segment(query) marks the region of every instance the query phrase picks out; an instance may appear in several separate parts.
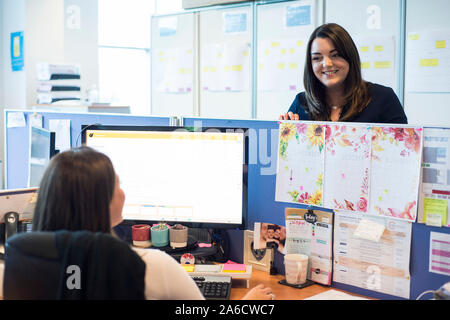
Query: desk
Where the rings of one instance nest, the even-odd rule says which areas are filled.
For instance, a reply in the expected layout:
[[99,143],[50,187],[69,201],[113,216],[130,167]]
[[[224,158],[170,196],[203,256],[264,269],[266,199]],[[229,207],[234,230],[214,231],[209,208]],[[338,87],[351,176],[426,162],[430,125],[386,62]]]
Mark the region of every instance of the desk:
[[[250,281],[250,288],[252,288],[261,283],[272,288],[277,300],[302,300],[323,292],[327,291],[332,288],[316,284],[300,289],[293,288],[288,286],[279,284],[278,281],[285,279],[284,275],[277,275],[271,276],[266,272],[254,269],[253,269]],[[233,280],[232,288],[230,296],[230,300],[239,300],[251,289],[246,288],[246,280]],[[368,298],[363,296],[347,292],[346,293],[359,297]],[[334,290],[343,291],[334,288]]]

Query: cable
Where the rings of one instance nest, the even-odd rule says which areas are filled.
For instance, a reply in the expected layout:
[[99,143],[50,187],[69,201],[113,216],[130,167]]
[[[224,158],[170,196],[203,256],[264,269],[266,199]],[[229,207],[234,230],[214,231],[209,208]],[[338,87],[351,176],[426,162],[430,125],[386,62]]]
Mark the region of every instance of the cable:
[[90,127],[94,126],[98,126],[103,125],[99,123],[96,123],[88,125],[82,129],[78,135],[76,140],[75,147],[79,146],[78,143],[80,137],[83,132],[84,131]]
[[428,293],[433,293],[436,291],[432,290],[428,290],[426,291],[421,293],[416,299],[416,300],[420,300],[422,296],[423,296]]

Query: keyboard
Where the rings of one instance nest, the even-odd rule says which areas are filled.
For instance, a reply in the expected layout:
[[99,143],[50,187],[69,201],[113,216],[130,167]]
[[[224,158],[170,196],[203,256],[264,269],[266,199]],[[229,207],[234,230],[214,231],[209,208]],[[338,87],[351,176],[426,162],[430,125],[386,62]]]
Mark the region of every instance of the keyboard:
[[230,296],[232,278],[229,276],[192,276],[192,278],[195,282],[206,300],[228,300]]

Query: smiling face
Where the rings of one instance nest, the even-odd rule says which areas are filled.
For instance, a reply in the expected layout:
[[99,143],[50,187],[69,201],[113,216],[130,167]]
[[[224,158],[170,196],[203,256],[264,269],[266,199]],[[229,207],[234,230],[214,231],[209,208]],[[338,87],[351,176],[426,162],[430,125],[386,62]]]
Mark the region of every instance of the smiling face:
[[319,81],[329,90],[335,90],[344,91],[345,87],[345,81],[349,72],[349,63],[342,57],[333,44],[330,38],[318,38],[320,37],[314,39],[311,45],[311,63],[314,74]]

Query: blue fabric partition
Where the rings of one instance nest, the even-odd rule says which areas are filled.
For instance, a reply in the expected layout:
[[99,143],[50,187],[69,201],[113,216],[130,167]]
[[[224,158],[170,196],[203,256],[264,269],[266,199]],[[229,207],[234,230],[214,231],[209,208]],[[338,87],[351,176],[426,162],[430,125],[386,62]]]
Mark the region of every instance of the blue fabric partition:
[[[208,119],[195,118],[184,118],[184,126],[249,128],[249,156],[248,185],[248,224],[247,229],[253,230],[254,222],[267,222],[281,225],[285,225],[284,211],[286,207],[306,208],[306,206],[275,201],[275,194],[278,142],[278,121],[242,120]],[[437,232],[450,234],[450,228],[444,227],[432,227],[413,222],[410,261],[410,273],[411,277],[410,294],[410,299],[415,299],[423,292],[431,289],[436,290],[445,283],[450,281],[450,277],[428,272],[429,258],[430,232]],[[236,261],[243,262],[243,231],[234,230],[229,231],[231,242],[231,259]],[[333,282],[332,287],[379,299],[403,299],[398,297],[339,283]],[[275,264],[280,273],[284,273],[283,256],[276,251]],[[317,208],[326,211],[332,211],[322,208]],[[423,298],[430,298],[430,294]]]
[[[36,111],[16,110],[5,110],[4,116],[5,122],[5,188],[10,189],[23,188],[27,187],[28,181],[28,164],[29,142],[29,117]],[[88,125],[97,123],[103,125],[111,125],[164,126],[169,125],[170,118],[166,117],[135,116],[119,114],[71,113],[47,112],[37,112],[43,116],[43,128],[49,129],[49,119],[71,119],[71,146],[75,147],[78,139],[78,145],[81,145],[81,136],[79,137],[82,125]],[[18,127],[8,128],[6,121],[9,112],[23,112],[26,120],[26,127]]]

